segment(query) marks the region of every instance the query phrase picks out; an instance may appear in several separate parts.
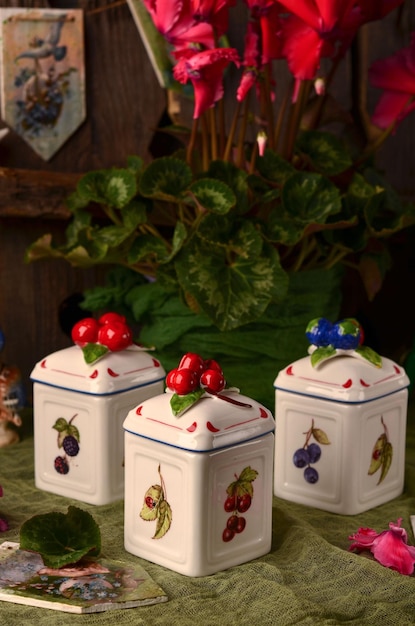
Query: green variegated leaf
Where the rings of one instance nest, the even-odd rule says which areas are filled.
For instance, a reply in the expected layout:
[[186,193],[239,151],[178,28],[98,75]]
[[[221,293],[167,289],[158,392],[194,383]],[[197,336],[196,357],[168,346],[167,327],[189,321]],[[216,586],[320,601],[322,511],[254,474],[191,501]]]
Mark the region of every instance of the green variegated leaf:
[[144,164],[144,160],[140,157],[135,155],[131,155],[127,157],[127,165],[128,169],[133,171],[136,174],[140,172],[143,168]]
[[141,176],[139,183],[139,191],[143,196],[176,202],[182,198],[192,181],[192,171],[186,163],[174,157],[162,157],[152,162],[144,171]]
[[83,268],[87,268],[93,266],[94,264],[101,263],[105,257],[108,251],[108,246],[104,244],[99,247],[94,245],[94,251],[100,250],[99,254],[92,255],[89,250],[82,246],[78,246],[69,251],[66,255],[61,252],[61,256],[66,258],[66,260],[74,266]]
[[137,188],[135,174],[129,170],[118,169],[112,169],[106,183],[105,196],[108,204],[117,208],[122,208],[137,194]]
[[393,450],[391,442],[387,442],[384,447],[382,458],[381,474],[380,475],[379,480],[377,484],[379,484],[384,480],[387,475],[391,465],[393,456]]
[[369,475],[373,475],[381,466],[383,462],[383,456],[386,444],[387,444],[387,438],[385,432],[379,436],[373,448],[372,453],[370,465],[368,472]]
[[236,204],[236,197],[232,190],[222,181],[209,178],[203,178],[191,184],[189,190],[195,197],[196,201],[201,208],[205,209],[218,214],[225,214]]
[[306,227],[302,224],[297,223],[289,218],[274,212],[270,218],[266,233],[270,240],[287,246],[294,245],[300,241],[304,233]]
[[296,149],[301,152],[301,156],[309,161],[314,169],[328,176],[333,176],[342,172],[349,168],[352,164],[352,160],[349,154],[345,149],[339,139],[332,134],[327,132],[310,130],[301,132],[297,138]]
[[137,193],[136,179],[135,174],[131,170],[114,168],[107,170],[99,170],[90,172],[84,175],[80,180],[77,187],[77,192],[80,198],[88,198],[89,202],[99,203],[117,208],[121,208],[127,204]]
[[240,215],[246,213],[249,209],[249,189],[247,177],[247,174],[244,170],[237,167],[231,163],[218,160],[211,162],[205,176],[209,178],[221,181],[227,185],[232,191],[236,199],[234,210],[235,213]]
[[306,172],[296,172],[285,182],[281,195],[284,208],[291,218],[305,225],[312,223],[325,223],[327,218],[340,212],[341,208],[341,197],[339,189],[328,179],[319,174]]
[[102,228],[96,231],[95,236],[95,244],[99,246],[102,245],[110,247],[116,247],[122,244],[129,237],[131,233],[131,229],[124,227],[126,226],[111,225]]
[[164,242],[156,236],[150,235],[139,235],[134,241],[130,248],[127,256],[129,265],[133,265],[145,259],[152,259],[161,262],[169,258],[169,253]]
[[38,260],[44,258],[61,258],[64,256],[62,252],[52,247],[52,234],[45,234],[32,244],[30,246],[25,253],[25,261],[30,262]]
[[337,355],[337,350],[331,345],[327,346],[322,346],[313,351],[310,358],[311,359],[311,363],[313,367],[317,367],[321,363],[326,360],[333,357]]
[[142,202],[132,200],[127,206],[125,206],[122,210],[121,216],[126,229],[131,232],[139,225],[147,222],[147,210],[146,205]]
[[288,288],[288,279],[280,264],[278,253],[270,246],[262,242],[258,232],[252,223],[247,222],[227,241],[226,231],[222,233],[224,240],[220,239],[215,243],[212,237],[205,241],[196,235],[183,248],[176,260],[176,271],[183,289],[191,294],[200,307],[221,330],[228,330],[256,319],[266,308],[273,298],[277,300],[284,297]]
[[265,178],[270,181],[277,183],[281,185],[285,183],[288,178],[297,170],[287,161],[275,152],[268,149],[266,149],[263,157],[258,157],[256,163],[259,173]]
[[156,527],[156,531],[152,539],[159,539],[163,537],[168,531],[171,525],[172,519],[172,512],[171,508],[169,504],[166,500],[162,500],[158,508],[158,514]]

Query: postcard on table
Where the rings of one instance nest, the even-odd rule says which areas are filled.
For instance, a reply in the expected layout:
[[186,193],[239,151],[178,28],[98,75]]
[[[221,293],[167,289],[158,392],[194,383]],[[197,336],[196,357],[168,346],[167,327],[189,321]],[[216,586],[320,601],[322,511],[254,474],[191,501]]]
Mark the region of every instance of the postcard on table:
[[5,542],[0,545],[0,600],[15,603],[74,613],[94,613],[115,609],[132,608],[164,602],[168,600],[165,593],[139,564],[132,565],[124,562],[101,559],[90,563],[88,567],[80,568],[68,567],[61,570],[52,570],[45,567],[39,554],[21,550],[18,543]]

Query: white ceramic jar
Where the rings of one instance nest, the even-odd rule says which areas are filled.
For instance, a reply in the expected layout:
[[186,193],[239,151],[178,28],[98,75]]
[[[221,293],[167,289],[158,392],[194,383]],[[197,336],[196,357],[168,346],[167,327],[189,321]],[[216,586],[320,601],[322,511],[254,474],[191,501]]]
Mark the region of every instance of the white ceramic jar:
[[222,395],[249,406],[235,405],[207,393],[180,417],[174,417],[170,404],[172,393],[168,390],[162,394],[145,401],[130,411],[124,423],[125,437],[125,547],[130,553],[189,576],[204,576],[256,558],[270,551],[272,536],[273,460],[274,450],[274,420],[270,411],[256,402],[234,391],[223,391]]
[[82,351],[77,345],[53,353],[37,363],[30,375],[33,381],[34,411],[35,482],[38,488],[88,503],[99,505],[122,499],[124,495],[124,439],[123,422],[129,410],[140,402],[163,391],[164,387],[165,371],[158,360],[133,344],[130,348],[117,352],[109,352],[94,364],[89,365],[85,362]]
[[380,368],[363,359],[356,358],[344,353],[312,367],[310,356],[300,359],[279,372],[274,384],[276,401],[275,416],[276,423],[274,492],[276,496],[306,505],[341,514],[351,515],[359,513],[389,501],[402,493],[404,482],[405,447],[408,390],[409,380],[403,368],[385,357]]

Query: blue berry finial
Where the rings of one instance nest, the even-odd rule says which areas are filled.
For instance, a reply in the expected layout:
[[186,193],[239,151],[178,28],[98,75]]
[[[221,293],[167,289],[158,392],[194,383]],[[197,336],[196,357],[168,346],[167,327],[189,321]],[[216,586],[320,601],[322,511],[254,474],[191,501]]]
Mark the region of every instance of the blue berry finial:
[[362,327],[356,319],[352,318],[346,318],[336,323],[331,322],[325,318],[322,317],[311,320],[307,326],[306,331],[306,335],[311,344],[310,350],[312,365],[315,367],[324,361],[339,355],[346,355],[358,357],[368,361],[377,367],[381,367],[382,363],[381,357],[374,351],[370,348],[363,346],[364,336]]

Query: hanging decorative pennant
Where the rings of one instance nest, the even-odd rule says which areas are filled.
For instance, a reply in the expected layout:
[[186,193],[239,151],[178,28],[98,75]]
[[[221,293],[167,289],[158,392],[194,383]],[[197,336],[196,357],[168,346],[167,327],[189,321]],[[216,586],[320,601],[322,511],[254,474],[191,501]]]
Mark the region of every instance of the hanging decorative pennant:
[[23,9],[0,9],[1,118],[30,145],[35,152],[45,160],[49,160],[82,123],[86,116],[85,93],[83,10]]

